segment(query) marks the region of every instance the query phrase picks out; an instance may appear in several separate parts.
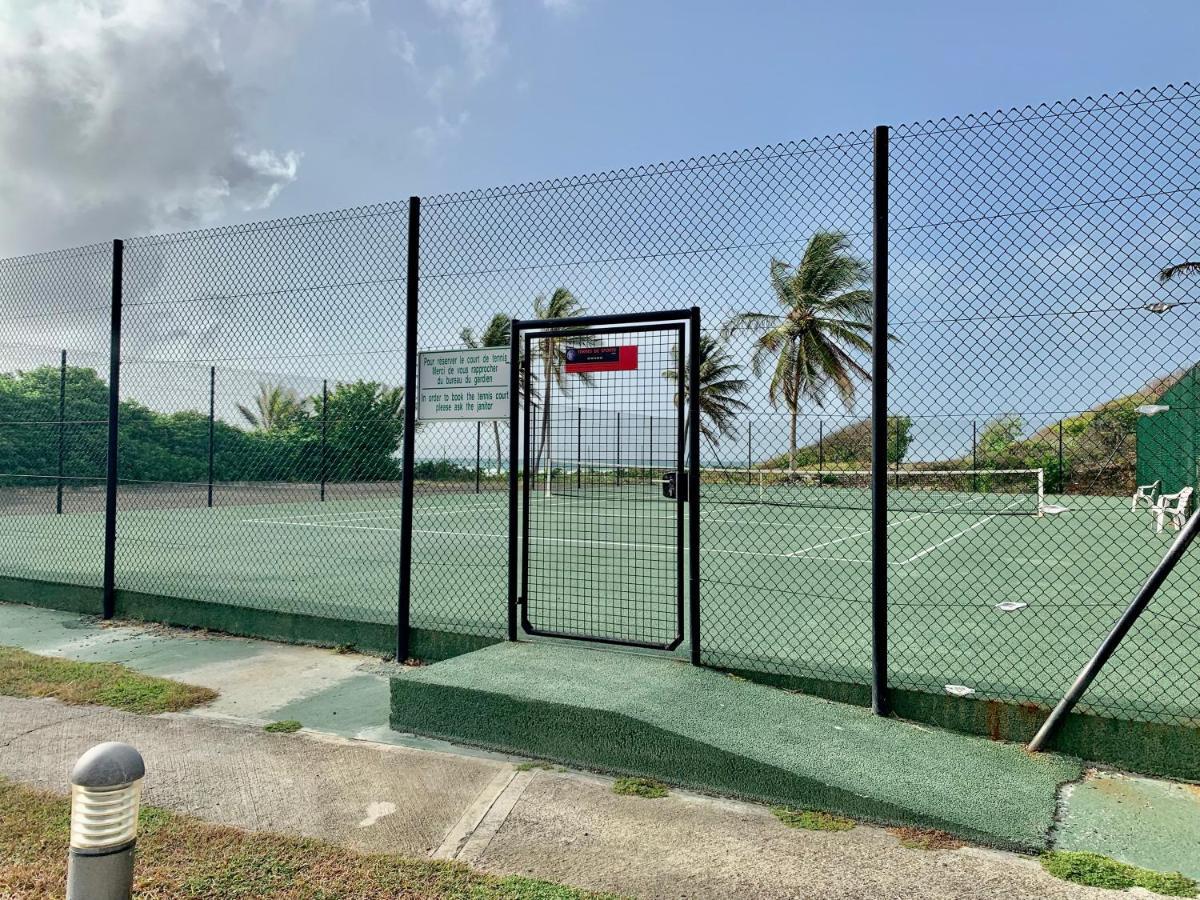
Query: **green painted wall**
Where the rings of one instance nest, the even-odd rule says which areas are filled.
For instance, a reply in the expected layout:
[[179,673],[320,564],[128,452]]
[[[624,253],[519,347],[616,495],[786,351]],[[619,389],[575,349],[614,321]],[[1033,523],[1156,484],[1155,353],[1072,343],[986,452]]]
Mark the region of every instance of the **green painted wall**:
[[1139,416],[1136,425],[1137,454],[1136,459],[1136,480],[1139,485],[1149,484],[1157,480],[1162,481],[1161,490],[1165,493],[1174,493],[1187,486],[1197,487],[1197,466],[1200,461],[1200,363],[1187,371],[1178,381],[1162,394],[1157,402],[1169,406],[1170,410],[1151,416]]

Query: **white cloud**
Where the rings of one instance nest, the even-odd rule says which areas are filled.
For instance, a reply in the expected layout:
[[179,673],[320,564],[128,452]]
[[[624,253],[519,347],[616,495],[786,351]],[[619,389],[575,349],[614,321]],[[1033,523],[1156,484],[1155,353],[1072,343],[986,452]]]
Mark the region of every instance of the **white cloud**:
[[439,114],[434,122],[419,126],[413,130],[413,136],[420,149],[427,154],[432,154],[443,144],[458,137],[469,120],[469,114],[464,111],[452,119]]
[[307,0],[224,0],[219,4],[195,0],[49,0],[33,8],[0,0],[0,191],[0,255],[209,222],[232,212],[265,209],[298,174],[300,152],[259,146],[248,131],[243,86],[236,83],[226,56],[225,32],[247,24],[275,26],[273,41],[304,19]]
[[427,0],[429,6],[434,12],[448,20],[463,51],[469,72],[474,80],[480,80],[489,74],[504,51],[503,45],[499,41],[499,19],[492,0]]
[[385,38],[389,51],[400,59],[410,68],[415,70],[417,65],[416,56],[416,45],[404,30],[393,27],[387,30]]
[[348,14],[359,17],[368,22],[372,20],[372,11],[371,0],[333,0],[332,8],[334,12]]

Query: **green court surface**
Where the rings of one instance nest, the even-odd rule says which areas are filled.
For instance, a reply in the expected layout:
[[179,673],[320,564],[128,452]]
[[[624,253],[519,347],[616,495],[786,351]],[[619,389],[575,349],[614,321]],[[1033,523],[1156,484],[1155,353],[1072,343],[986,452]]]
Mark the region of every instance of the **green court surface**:
[[[1154,534],[1147,510],[1132,511],[1122,497],[1054,497],[1067,511],[1057,515],[1011,514],[1008,504],[947,494],[889,515],[890,603],[890,684],[935,693],[966,688],[980,697],[1051,703],[1058,699],[1168,546],[1171,534]],[[117,586],[123,590],[386,626],[395,621],[400,531],[399,499],[388,498],[126,510],[118,515]],[[718,667],[857,684],[868,684],[870,659],[870,539],[868,510],[837,502],[818,507],[704,503],[701,540],[702,638],[704,661]],[[502,638],[507,587],[507,504],[502,489],[418,494],[414,517],[412,623],[419,628]],[[1116,718],[1168,722],[1200,718],[1195,687],[1200,659],[1182,630],[1195,620],[1196,560],[1185,559],[1089,693],[1081,709]],[[660,498],[612,502],[597,513],[594,500],[569,494],[536,500],[538,539],[546,538],[557,566],[578,573],[622,572],[652,558],[673,566],[674,544],[662,544],[664,521],[674,527],[670,504]],[[102,517],[97,513],[0,516],[1,576],[95,586],[101,578]],[[674,596],[629,597],[592,578],[590,600],[571,597],[572,624],[586,633],[619,602],[622,616],[635,624],[648,606],[670,604]],[[999,604],[1024,604],[1007,612]]]
[[1055,754],[1027,754],[1020,747],[876,716],[861,708],[774,689],[680,662],[621,651],[591,652],[542,643],[506,643],[398,675],[392,679],[392,728],[612,772],[651,776],[673,784],[799,808],[820,809],[874,821],[934,827],[992,845],[1039,851],[1048,845],[1059,786],[1082,776],[1080,761]]

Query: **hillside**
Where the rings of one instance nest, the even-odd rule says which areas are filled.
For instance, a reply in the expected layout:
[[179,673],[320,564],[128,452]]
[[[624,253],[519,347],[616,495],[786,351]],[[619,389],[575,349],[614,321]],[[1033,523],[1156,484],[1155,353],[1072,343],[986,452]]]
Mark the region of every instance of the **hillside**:
[[[1155,379],[1133,392],[1104,401],[1086,411],[1061,420],[1061,471],[1059,460],[1060,422],[1054,421],[1042,425],[1026,436],[1029,424],[1017,416],[1007,415],[990,419],[979,431],[975,453],[912,464],[914,468],[931,469],[982,468],[1043,468],[1047,493],[1109,494],[1131,492],[1135,483],[1137,406],[1153,402],[1182,377],[1186,368]],[[825,436],[823,444],[823,462],[826,468],[869,468],[871,420],[866,417]],[[905,416],[890,416],[889,421],[889,464],[902,463],[913,438],[913,421]],[[796,449],[796,468],[811,469],[819,464],[822,448],[815,443]],[[758,468],[779,469],[788,467],[788,453],[781,453],[758,464]]]

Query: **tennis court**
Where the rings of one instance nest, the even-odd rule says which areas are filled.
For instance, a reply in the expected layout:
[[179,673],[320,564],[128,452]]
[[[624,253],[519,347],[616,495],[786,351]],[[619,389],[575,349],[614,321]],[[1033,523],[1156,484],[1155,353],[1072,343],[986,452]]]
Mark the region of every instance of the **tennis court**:
[[[942,693],[949,684],[972,689],[982,697],[1048,702],[1057,699],[1164,551],[1172,536],[1154,533],[1146,510],[1132,511],[1121,497],[1052,497],[1067,511],[1041,517],[1028,513],[1028,494],[928,490],[895,492],[889,523],[891,684]],[[870,681],[870,513],[857,490],[823,487],[818,499],[760,503],[753,484],[723,497],[718,483],[703,485],[701,527],[703,659],[712,665],[860,683]],[[395,614],[400,517],[398,497],[335,498],[325,501],[129,509],[118,515],[117,584],[125,590],[356,621],[391,623]],[[427,493],[418,485],[414,522],[412,622],[417,627],[498,637],[504,633],[507,580],[507,498],[499,484],[480,492]],[[1193,586],[1200,563],[1185,559],[1087,697],[1088,708],[1124,718],[1149,719],[1200,714],[1184,702],[1200,664],[1173,636],[1194,613]],[[64,583],[98,585],[103,519],[100,513],[23,514],[0,517],[5,576]],[[584,568],[618,570],[633,549],[641,552],[639,520],[671,514],[672,505],[654,484],[628,487],[638,500],[621,501],[624,527],[605,534],[577,528],[581,507],[597,501],[588,492],[557,491],[533,497],[543,521],[561,521],[560,550]]]

